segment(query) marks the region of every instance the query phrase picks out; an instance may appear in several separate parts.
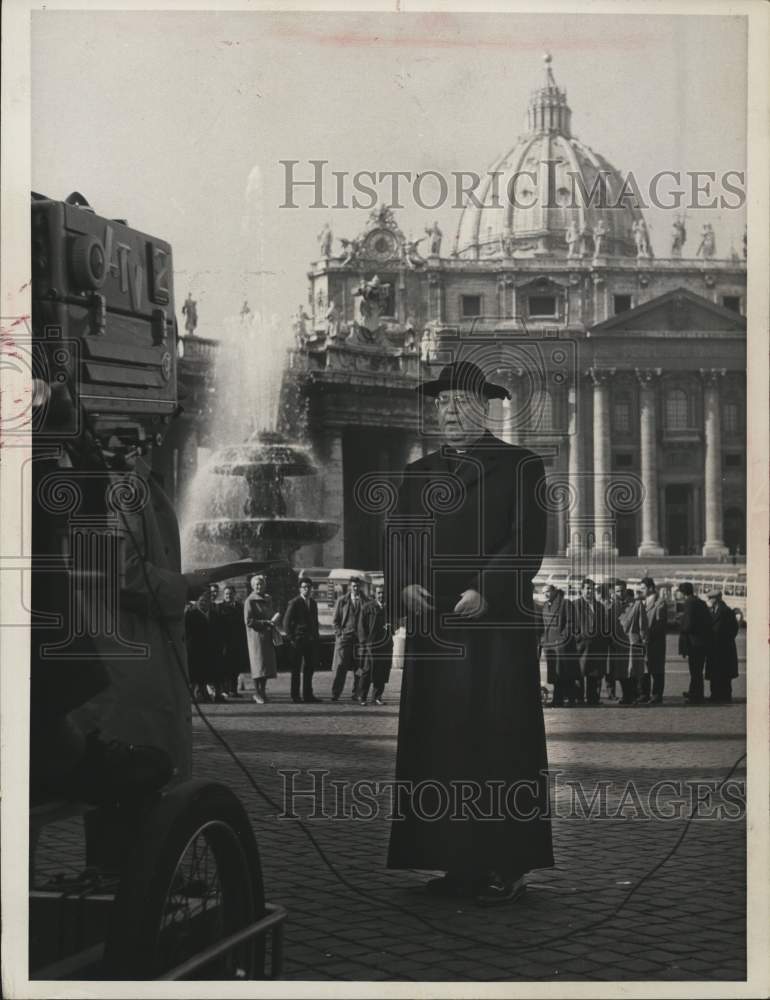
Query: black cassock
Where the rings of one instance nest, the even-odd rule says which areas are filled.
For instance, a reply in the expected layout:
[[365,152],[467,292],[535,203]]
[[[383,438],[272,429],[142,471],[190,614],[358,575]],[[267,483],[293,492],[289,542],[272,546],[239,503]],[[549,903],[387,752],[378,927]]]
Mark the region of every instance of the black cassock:
[[[531,869],[553,866],[546,769],[547,761],[537,648],[538,622],[533,610],[532,580],[542,561],[546,524],[543,462],[529,450],[505,444],[487,432],[464,454],[454,455],[445,447],[407,467],[386,532],[385,566],[392,609],[399,606],[404,585],[420,583],[432,594],[435,610],[429,617],[428,635],[409,622],[400,708],[396,777],[409,790],[397,799],[402,816],[392,823],[388,868],[494,871],[513,878]],[[476,622],[446,620],[465,589],[477,589],[488,602],[487,612]],[[471,802],[474,786],[480,790],[475,805]]]

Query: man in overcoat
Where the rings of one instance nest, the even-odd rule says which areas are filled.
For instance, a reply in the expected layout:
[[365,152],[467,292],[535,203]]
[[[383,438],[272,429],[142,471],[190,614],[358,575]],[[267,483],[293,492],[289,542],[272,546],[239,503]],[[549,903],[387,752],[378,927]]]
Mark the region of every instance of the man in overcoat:
[[[313,675],[318,662],[319,650],[319,627],[317,602],[312,596],[312,580],[304,578],[299,581],[299,594],[290,601],[284,616],[283,627],[291,648],[291,698],[293,702],[317,703],[321,701],[313,693]],[[300,676],[302,680],[302,697],[300,700]]]
[[217,611],[220,619],[222,640],[222,661],[223,679],[227,694],[233,697],[239,697],[239,679],[250,671],[246,631],[242,602],[237,599],[236,588],[231,584],[224,586],[222,602],[217,605]]
[[653,705],[662,703],[665,684],[666,641],[668,614],[665,598],[656,590],[654,580],[650,577],[644,577],[640,584],[647,617],[648,629],[645,651],[645,660],[646,672],[642,678],[642,703]]
[[685,599],[680,623],[679,650],[680,655],[687,659],[690,676],[689,690],[682,694],[689,704],[701,704],[704,699],[704,669],[706,657],[712,642],[712,623],[708,608],[694,593],[693,585],[688,580],[679,584],[679,591]]
[[739,626],[734,610],[724,603],[721,591],[714,590],[707,594],[712,620],[712,641],[706,656],[705,675],[710,682],[710,698],[711,702],[728,703],[732,701],[732,679],[738,676],[738,659],[735,639],[739,631]]
[[391,613],[407,616],[407,641],[400,707],[396,776],[402,791],[396,800],[387,867],[445,872],[427,884],[429,893],[475,897],[481,906],[509,902],[523,893],[525,872],[554,865],[548,808],[547,761],[537,651],[537,627],[531,584],[543,558],[546,518],[540,497],[544,476],[543,460],[528,450],[503,443],[486,430],[490,398],[506,398],[508,390],[488,382],[476,364],[462,360],[444,367],[438,377],[418,389],[423,402],[435,404],[443,446],[406,467],[387,529],[385,565]]
[[581,594],[572,603],[572,626],[580,669],[586,684],[586,704],[595,707],[600,705],[600,687],[606,664],[609,632],[606,611],[603,605],[595,600],[595,583],[589,578],[584,578],[581,582]]
[[569,616],[572,607],[562,591],[550,583],[543,586],[543,603],[541,609],[541,625],[540,646],[546,660],[548,683],[553,685],[552,708],[563,707],[565,703],[572,708],[575,704],[579,677]]
[[361,590],[361,580],[357,577],[351,577],[348,592],[339,598],[336,603],[333,618],[333,624],[335,635],[335,643],[332,666],[334,673],[332,688],[332,701],[338,701],[344,688],[347,672],[352,669],[354,677],[352,699],[357,701],[361,670],[360,639],[360,624],[364,603],[364,599]]
[[389,679],[393,652],[393,644],[392,631],[384,601],[384,587],[378,584],[374,589],[374,599],[365,605],[361,615],[359,636],[362,650],[362,672],[359,688],[360,702],[365,706],[371,685],[373,691],[373,700],[375,704],[382,705],[385,685]]
[[206,590],[200,594],[196,602],[185,610],[184,620],[190,680],[197,700],[206,702],[216,700],[216,686],[221,675],[221,664],[223,644],[222,621],[212,605],[210,591]]
[[619,704],[624,706],[633,705],[638,695],[637,678],[631,675],[629,667],[630,654],[628,638],[622,623],[628,606],[626,595],[626,581],[617,578],[614,582],[612,598],[606,610],[608,638],[607,645],[607,654],[609,669],[613,678],[620,682],[622,694]]

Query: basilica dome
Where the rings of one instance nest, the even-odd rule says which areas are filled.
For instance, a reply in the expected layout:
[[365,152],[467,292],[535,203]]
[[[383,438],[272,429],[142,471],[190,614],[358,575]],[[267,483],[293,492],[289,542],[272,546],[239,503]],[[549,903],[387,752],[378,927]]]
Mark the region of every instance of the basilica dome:
[[454,245],[454,255],[463,259],[491,259],[504,257],[575,256],[596,253],[606,256],[636,256],[637,251],[632,226],[643,217],[634,203],[634,189],[624,184],[626,178],[607,161],[571,134],[571,111],[567,103],[566,91],[557,85],[552,71],[550,54],[545,56],[546,83],[532,93],[528,106],[528,131],[483,175],[478,188],[463,210]]

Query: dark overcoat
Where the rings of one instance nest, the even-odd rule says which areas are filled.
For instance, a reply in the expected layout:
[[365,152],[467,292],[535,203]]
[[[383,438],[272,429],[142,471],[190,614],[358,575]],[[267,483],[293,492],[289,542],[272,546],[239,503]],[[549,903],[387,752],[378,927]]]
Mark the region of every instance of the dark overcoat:
[[195,604],[186,609],[184,618],[189,672],[191,681],[195,684],[217,683],[220,679],[222,671],[222,621],[217,613],[212,609],[207,616]]
[[227,677],[242,673],[248,673],[250,669],[246,629],[242,602],[236,600],[231,603],[223,602],[216,604],[216,610],[219,617],[222,646],[222,670],[223,676]]
[[[425,781],[419,801],[402,794],[391,830],[388,867],[447,871],[459,868],[497,871],[509,877],[553,864],[546,771],[547,762],[537,649],[537,622],[532,599],[532,580],[542,561],[545,533],[542,486],[544,474],[543,461],[530,451],[503,443],[487,432],[466,452],[455,457],[445,447],[407,466],[386,532],[386,578],[390,607],[398,616],[406,610],[400,603],[405,585],[422,584],[432,595],[433,610],[419,620],[409,619],[400,709],[396,777],[408,790]],[[473,622],[452,613],[462,591],[477,589],[487,602],[486,612]],[[479,788],[478,809],[457,808],[460,785]],[[499,810],[491,800],[495,781],[509,799]],[[492,821],[481,818],[485,812],[500,818]]]
[[362,671],[374,678],[376,686],[386,683],[390,677],[393,649],[392,631],[389,626],[386,607],[373,600],[363,606],[359,626],[359,637],[363,653],[362,658]]
[[580,672],[576,661],[574,642],[570,619],[571,605],[562,590],[557,590],[552,600],[544,602],[541,607],[541,624],[540,645],[546,657],[547,669],[547,680],[549,684],[579,680]]
[[661,595],[656,595],[656,599],[651,608],[647,608],[648,630],[646,652],[646,669],[651,674],[665,674],[667,624],[668,618],[668,613],[665,599]]
[[678,648],[681,656],[689,656],[707,653],[712,641],[712,624],[709,610],[705,603],[696,596],[692,595],[687,597],[684,603],[680,624],[680,632]]
[[738,659],[735,639],[738,634],[739,626],[734,610],[721,601],[712,615],[712,640],[707,653],[705,675],[707,679],[734,678],[738,676]]
[[605,674],[609,639],[609,627],[607,609],[598,601],[588,602],[582,596],[572,601],[571,619],[580,670],[584,677],[601,677]]

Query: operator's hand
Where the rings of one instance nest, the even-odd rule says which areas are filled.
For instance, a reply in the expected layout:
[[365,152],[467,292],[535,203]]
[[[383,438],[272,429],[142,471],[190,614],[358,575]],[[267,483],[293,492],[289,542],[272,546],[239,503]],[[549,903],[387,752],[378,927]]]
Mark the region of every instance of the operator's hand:
[[413,584],[405,587],[402,593],[402,597],[406,611],[411,616],[416,616],[427,613],[433,609],[431,594],[425,588],[418,584]]
[[454,609],[454,613],[469,618],[477,618],[484,614],[488,607],[486,599],[477,591],[469,588],[462,593],[459,600]]

